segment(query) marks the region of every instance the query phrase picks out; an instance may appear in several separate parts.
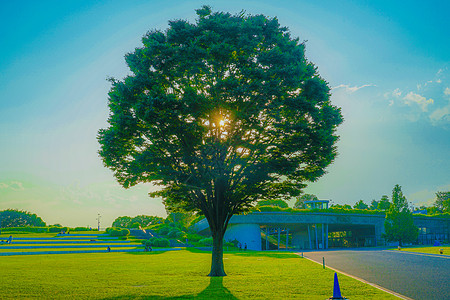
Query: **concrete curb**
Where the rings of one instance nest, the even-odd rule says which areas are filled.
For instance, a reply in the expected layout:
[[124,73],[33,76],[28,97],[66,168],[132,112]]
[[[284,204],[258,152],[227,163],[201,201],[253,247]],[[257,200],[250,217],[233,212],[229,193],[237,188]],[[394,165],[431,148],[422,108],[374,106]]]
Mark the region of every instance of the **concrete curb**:
[[444,255],[438,254],[426,253],[416,252],[408,251],[390,250],[382,250],[384,251],[397,253],[401,253],[414,255],[425,256],[433,257],[442,258],[450,259],[450,255]]
[[[400,294],[378,285],[367,281],[363,279],[347,273],[328,266],[325,266],[325,267],[334,271],[357,280],[361,282],[372,286],[378,289],[393,295],[401,299],[410,300],[415,300],[413,299],[408,297]],[[320,265],[324,265],[321,263],[316,261],[309,258],[305,256],[302,256],[310,261],[311,261]],[[296,254],[300,256],[302,254],[297,253]]]

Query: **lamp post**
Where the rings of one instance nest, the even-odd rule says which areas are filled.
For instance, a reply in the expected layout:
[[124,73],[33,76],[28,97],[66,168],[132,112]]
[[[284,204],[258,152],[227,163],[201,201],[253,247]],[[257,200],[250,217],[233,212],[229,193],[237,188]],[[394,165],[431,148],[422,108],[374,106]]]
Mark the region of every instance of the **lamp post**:
[[98,231],[100,231],[100,219],[101,217],[99,213],[97,218],[98,224]]

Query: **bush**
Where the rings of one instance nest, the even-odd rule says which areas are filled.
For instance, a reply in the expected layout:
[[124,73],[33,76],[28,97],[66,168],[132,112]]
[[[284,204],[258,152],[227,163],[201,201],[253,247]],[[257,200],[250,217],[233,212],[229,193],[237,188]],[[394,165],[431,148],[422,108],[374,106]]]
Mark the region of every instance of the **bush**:
[[91,229],[87,227],[76,227],[75,226],[74,231],[90,231]]
[[170,246],[170,242],[168,239],[164,238],[161,238],[153,237],[151,238],[142,242],[142,243],[144,246],[163,247],[168,247]]
[[115,228],[107,228],[106,231],[106,233],[114,237],[125,237],[129,235],[130,233],[131,232],[127,229]]
[[197,242],[205,237],[194,233],[188,233],[186,237],[187,238],[189,242]]
[[131,226],[131,228],[136,229],[140,228],[141,226],[141,224],[137,222],[134,222]]
[[63,232],[67,233],[69,231],[68,227],[49,227],[48,230],[49,233],[58,233]]
[[177,229],[172,229],[167,235],[168,237],[173,238],[178,238],[182,236],[183,234],[182,232]]
[[22,232],[39,233],[44,233],[48,232],[48,228],[46,227],[32,227],[27,226],[23,227],[13,227],[1,228],[2,231],[13,232]]
[[213,238],[211,237],[207,238],[206,238],[199,240],[199,244],[203,245],[204,246],[212,246],[213,244]]
[[161,235],[167,235],[171,229],[170,227],[166,226],[161,226],[157,231],[158,234]]

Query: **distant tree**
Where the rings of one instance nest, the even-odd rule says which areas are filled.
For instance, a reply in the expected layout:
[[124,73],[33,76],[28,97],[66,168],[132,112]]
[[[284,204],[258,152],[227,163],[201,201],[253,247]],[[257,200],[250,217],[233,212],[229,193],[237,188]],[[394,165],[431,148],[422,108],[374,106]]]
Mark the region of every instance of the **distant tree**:
[[123,216],[115,219],[112,224],[112,227],[119,228],[127,228],[131,227],[132,222],[132,218],[128,216]]
[[191,226],[192,222],[197,218],[197,214],[193,212],[173,212],[167,211],[168,215],[166,219],[167,221],[175,223],[178,227],[182,229],[186,229]]
[[389,210],[391,204],[387,195],[383,195],[378,203],[378,209],[384,211]]
[[161,223],[164,219],[160,217],[154,216],[143,215],[139,215],[137,216],[132,218],[131,223],[135,223],[136,222],[140,224],[144,228],[154,224]]
[[46,223],[39,217],[35,214],[30,213],[25,211],[10,209],[8,209],[0,212],[0,228],[15,227],[32,226],[37,227],[41,227],[46,226]]
[[305,206],[304,202],[307,201],[315,201],[319,200],[318,197],[312,194],[304,194],[300,196],[299,196],[296,201],[294,205],[294,208],[298,208],[301,209],[305,208]]
[[392,202],[388,211],[386,215],[385,224],[385,234],[384,236],[387,241],[398,241],[400,246],[404,243],[412,242],[416,240],[418,236],[418,228],[414,225],[412,213],[409,209],[407,199],[403,194],[399,185],[396,185],[393,190],[392,195]]
[[292,37],[286,27],[281,27],[276,18],[214,12],[207,5],[197,10],[197,20],[193,23],[183,20],[170,21],[167,31],[149,31],[142,39],[143,45],[125,56],[130,72],[124,80],[111,79],[112,87],[109,93],[109,127],[99,131],[100,154],[105,165],[112,169],[117,180],[126,188],[142,182],[149,182],[161,186],[161,190],[151,193],[151,197],[160,197],[171,211],[194,211],[202,213],[208,222],[213,239],[213,246],[210,276],[225,276],[223,265],[223,238],[231,216],[248,210],[256,201],[266,199],[288,199],[299,195],[307,182],[315,181],[325,173],[325,169],[336,157],[337,127],[343,120],[340,109],[331,104],[329,85],[319,75],[317,69],[305,56],[305,44]]
[[135,223],[137,223],[142,226],[140,227],[145,227],[149,226],[153,224],[157,224],[158,222],[162,222],[164,219],[160,217],[143,215],[138,215],[138,216],[131,218],[133,217],[125,216],[119,217],[114,220],[112,224],[112,227],[121,228],[132,228]]
[[279,199],[268,199],[266,200],[262,200],[257,203],[257,206],[271,206],[283,208],[287,208],[288,206],[288,205],[285,200]]
[[377,210],[379,205],[379,202],[374,199],[373,199],[369,207],[370,210]]
[[338,204],[334,204],[330,207],[332,208],[343,209],[351,210],[352,208],[351,206],[347,204],[343,205]]
[[442,212],[450,212],[450,191],[445,191],[447,192],[437,192],[436,195],[436,201],[434,206],[440,210]]
[[369,207],[366,203],[365,204],[363,200],[359,200],[353,207],[353,208],[358,209],[366,210],[370,208]]

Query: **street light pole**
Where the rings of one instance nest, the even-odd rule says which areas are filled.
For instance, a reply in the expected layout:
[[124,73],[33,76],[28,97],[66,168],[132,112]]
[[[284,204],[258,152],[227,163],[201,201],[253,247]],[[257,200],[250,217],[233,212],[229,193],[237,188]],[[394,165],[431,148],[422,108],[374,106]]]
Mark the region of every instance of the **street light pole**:
[[98,215],[98,219],[97,217],[98,225],[98,231],[100,231],[100,219],[101,217],[99,213]]

